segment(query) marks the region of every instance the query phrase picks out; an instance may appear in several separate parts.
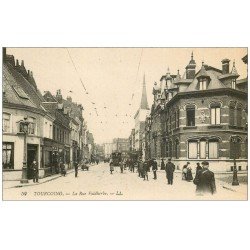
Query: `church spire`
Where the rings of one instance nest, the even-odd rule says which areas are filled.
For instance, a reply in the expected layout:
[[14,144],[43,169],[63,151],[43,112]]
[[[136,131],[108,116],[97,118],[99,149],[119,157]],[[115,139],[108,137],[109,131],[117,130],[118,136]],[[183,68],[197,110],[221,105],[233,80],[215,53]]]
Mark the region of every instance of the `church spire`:
[[144,72],[143,81],[142,95],[141,100],[140,109],[149,109],[147,98],[146,85],[145,78],[145,74]]

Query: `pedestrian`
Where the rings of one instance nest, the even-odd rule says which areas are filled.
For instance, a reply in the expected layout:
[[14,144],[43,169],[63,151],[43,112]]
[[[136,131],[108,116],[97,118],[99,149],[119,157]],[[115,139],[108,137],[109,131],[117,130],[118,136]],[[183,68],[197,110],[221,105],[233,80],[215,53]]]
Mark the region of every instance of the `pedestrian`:
[[131,172],[133,172],[134,174],[135,166],[136,168],[138,163],[137,162],[133,160],[131,163]]
[[216,193],[216,188],[214,174],[213,172],[209,170],[209,162],[205,161],[204,161],[200,164],[202,164],[202,169],[200,170],[198,170],[197,174],[195,177],[194,181],[193,181],[196,186],[196,193],[201,195],[204,194],[208,193],[213,195],[214,194]]
[[171,185],[173,184],[173,174],[175,170],[175,165],[171,162],[171,158],[169,158],[165,168],[167,180],[168,180],[168,184]]
[[153,180],[154,178],[156,181],[157,177],[157,173],[158,167],[157,166],[157,162],[154,158],[152,161],[152,169],[154,176]]
[[141,159],[139,159],[138,161],[137,172],[138,170],[138,175],[141,179],[143,176],[143,163]]
[[114,174],[112,173],[114,170],[114,168],[113,163],[114,162],[110,161],[110,174]]
[[161,160],[161,168],[159,169],[164,170],[165,170],[165,166],[163,158]]
[[76,162],[74,163],[75,173],[75,178],[77,178],[78,174],[78,163]]
[[186,162],[188,163],[184,165],[182,171],[182,180],[187,180],[187,170],[188,166],[190,163],[191,162]]
[[38,183],[38,175],[39,171],[38,170],[38,166],[36,160],[33,160],[32,165],[31,163],[31,167],[33,175],[33,182],[36,183],[34,182]]
[[59,164],[59,165],[61,173],[61,176],[62,174],[65,178],[66,174],[66,169],[64,164],[61,160]]
[[186,167],[187,171],[186,176],[186,180],[189,182],[193,180],[192,169],[189,164],[187,168]]
[[121,173],[123,173],[123,166],[124,168],[123,163],[121,160],[119,163]]
[[148,165],[149,165],[147,161],[144,161],[143,164],[143,173],[144,181],[147,179],[148,182]]
[[203,168],[201,167],[199,161],[197,164],[196,170],[196,174],[197,176],[197,172]]

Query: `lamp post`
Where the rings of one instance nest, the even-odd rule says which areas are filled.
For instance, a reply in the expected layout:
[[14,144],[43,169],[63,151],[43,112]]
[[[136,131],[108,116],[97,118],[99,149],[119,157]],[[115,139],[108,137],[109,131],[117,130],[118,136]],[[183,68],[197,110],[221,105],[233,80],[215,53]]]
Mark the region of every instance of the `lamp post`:
[[234,144],[234,159],[233,174],[233,180],[232,185],[235,186],[239,185],[239,182],[237,177],[237,173],[236,160],[236,147],[235,147],[238,140],[238,138],[236,137],[232,137],[231,139]]
[[20,132],[22,132],[24,136],[24,149],[23,158],[22,175],[22,179],[19,181],[22,183],[28,183],[27,168],[27,140],[28,128],[29,122],[27,121],[27,117],[24,117],[24,120],[21,120],[20,123]]

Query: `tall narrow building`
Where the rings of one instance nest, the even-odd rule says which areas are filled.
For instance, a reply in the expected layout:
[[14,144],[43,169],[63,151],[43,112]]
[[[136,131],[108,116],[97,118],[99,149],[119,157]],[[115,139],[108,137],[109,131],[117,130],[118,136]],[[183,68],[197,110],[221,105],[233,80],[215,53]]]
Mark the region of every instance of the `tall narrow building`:
[[143,133],[145,129],[145,121],[148,114],[149,116],[150,111],[147,99],[146,84],[145,78],[145,74],[144,73],[142,88],[142,94],[141,99],[140,106],[136,113],[134,117],[135,123],[135,150],[141,153],[143,157],[143,147],[142,143],[143,139]]

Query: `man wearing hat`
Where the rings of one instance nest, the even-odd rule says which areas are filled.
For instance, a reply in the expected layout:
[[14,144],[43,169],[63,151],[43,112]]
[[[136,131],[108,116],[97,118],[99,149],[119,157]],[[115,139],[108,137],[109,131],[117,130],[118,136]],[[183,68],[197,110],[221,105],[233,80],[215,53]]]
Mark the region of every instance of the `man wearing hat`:
[[213,172],[209,170],[209,162],[205,161],[204,161],[200,164],[202,165],[202,169],[198,171],[197,175],[194,182],[197,187],[196,190],[197,193],[208,193],[212,194],[216,193],[216,188],[214,174]]
[[173,174],[175,170],[175,165],[171,162],[171,158],[169,158],[167,164],[166,162],[165,172],[166,170],[166,175],[168,182],[168,184],[172,185],[173,183]]

